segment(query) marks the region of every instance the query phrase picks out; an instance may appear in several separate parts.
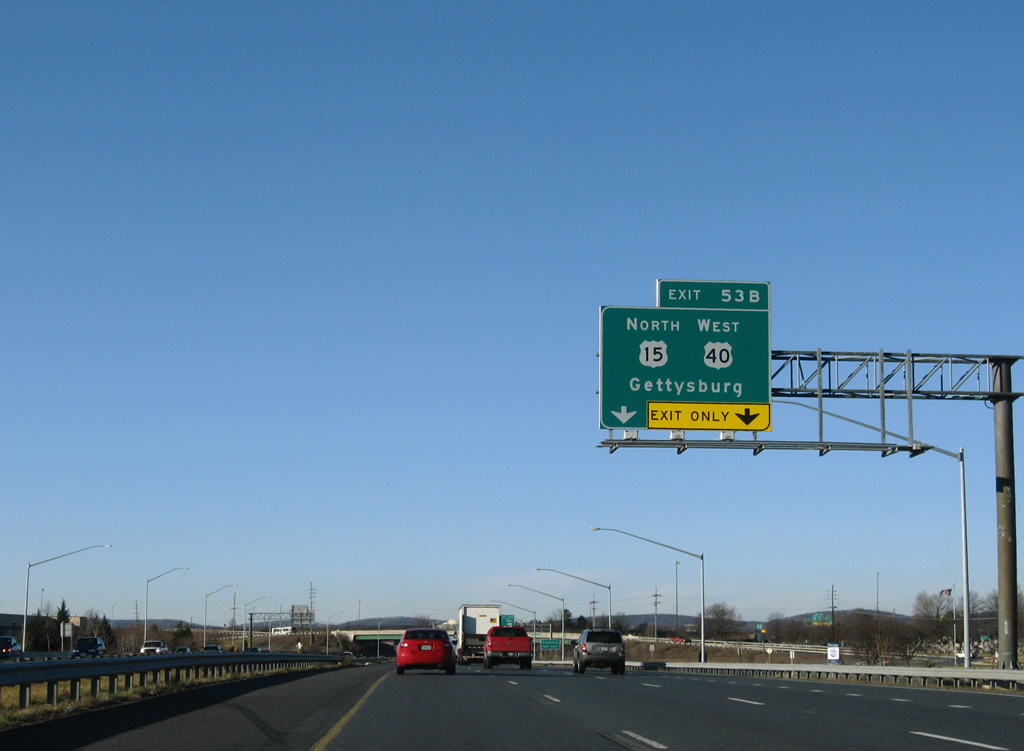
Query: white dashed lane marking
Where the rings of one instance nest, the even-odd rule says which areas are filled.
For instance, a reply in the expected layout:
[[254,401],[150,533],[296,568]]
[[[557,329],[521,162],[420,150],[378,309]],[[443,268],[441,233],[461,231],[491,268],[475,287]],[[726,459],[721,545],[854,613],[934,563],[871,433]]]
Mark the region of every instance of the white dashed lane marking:
[[951,742],[978,748],[989,749],[993,751],[1009,751],[1007,748],[953,737],[940,735],[919,731],[910,731],[910,734],[930,738]]
[[632,731],[622,731],[623,734],[654,749],[667,749],[668,747]]

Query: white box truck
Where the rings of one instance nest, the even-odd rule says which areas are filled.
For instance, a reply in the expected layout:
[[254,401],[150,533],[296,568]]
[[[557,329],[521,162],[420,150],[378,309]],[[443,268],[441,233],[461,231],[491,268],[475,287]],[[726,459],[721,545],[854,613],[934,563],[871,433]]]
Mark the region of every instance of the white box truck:
[[458,613],[457,625],[458,631],[456,643],[456,654],[458,663],[464,665],[471,661],[483,661],[483,651],[487,633],[492,626],[500,625],[501,609],[500,605],[472,605],[468,604],[460,606]]

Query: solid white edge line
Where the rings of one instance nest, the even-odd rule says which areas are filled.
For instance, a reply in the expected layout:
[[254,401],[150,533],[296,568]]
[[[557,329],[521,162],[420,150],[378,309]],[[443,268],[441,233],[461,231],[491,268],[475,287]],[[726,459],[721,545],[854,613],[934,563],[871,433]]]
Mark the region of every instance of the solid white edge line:
[[919,731],[909,731],[910,734],[957,743],[987,749],[994,751],[1009,751],[1009,749],[1002,747],[946,736]]

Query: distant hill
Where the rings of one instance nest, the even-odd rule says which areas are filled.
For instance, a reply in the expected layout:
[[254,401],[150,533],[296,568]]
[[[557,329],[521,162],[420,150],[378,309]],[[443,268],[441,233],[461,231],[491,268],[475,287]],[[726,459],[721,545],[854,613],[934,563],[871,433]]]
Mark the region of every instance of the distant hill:
[[[360,621],[354,620],[331,624],[332,628],[347,630],[375,630],[378,626],[383,630],[392,631],[421,625],[422,618],[407,616],[389,616],[377,618],[364,618]],[[635,629],[642,625],[653,626],[655,619],[655,613],[616,615],[612,619],[618,621],[625,620],[630,630]],[[674,629],[676,616],[673,612],[658,611],[657,618],[659,632]],[[678,620],[680,629],[691,631],[699,629],[699,617],[688,614],[680,614]],[[150,619],[150,627],[170,631],[182,620],[178,619]],[[836,620],[841,623],[860,613],[873,613],[874,611],[862,609],[853,610],[836,610]],[[786,616],[787,619],[810,621],[819,615],[829,616],[828,610]],[[759,623],[766,624],[767,620],[742,620],[740,624],[740,631],[754,631]],[[112,622],[113,627],[126,627],[143,622],[132,619],[120,619]],[[898,614],[884,613],[902,620],[909,620],[912,616]],[[596,626],[607,625],[606,617],[598,616]],[[191,623],[193,629],[202,629],[202,623]],[[257,623],[257,628],[265,628],[265,624]],[[516,619],[529,624],[529,619]],[[325,624],[319,620],[316,625],[321,627]],[[239,623],[239,630],[248,627]],[[219,628],[219,625],[210,624],[211,628]],[[435,625],[442,625],[442,621]]]

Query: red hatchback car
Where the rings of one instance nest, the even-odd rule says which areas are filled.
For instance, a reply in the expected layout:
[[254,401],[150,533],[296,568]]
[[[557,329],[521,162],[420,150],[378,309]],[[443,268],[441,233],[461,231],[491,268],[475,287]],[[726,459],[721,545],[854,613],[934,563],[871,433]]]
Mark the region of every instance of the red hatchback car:
[[406,630],[398,646],[396,658],[396,671],[399,676],[407,669],[444,669],[449,676],[456,673],[456,660],[453,646],[446,630],[438,629],[415,628]]

